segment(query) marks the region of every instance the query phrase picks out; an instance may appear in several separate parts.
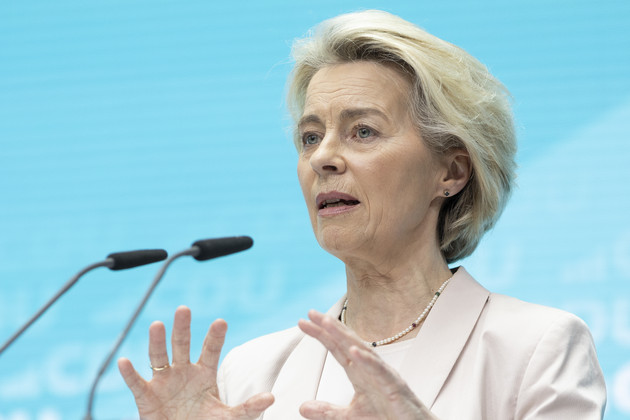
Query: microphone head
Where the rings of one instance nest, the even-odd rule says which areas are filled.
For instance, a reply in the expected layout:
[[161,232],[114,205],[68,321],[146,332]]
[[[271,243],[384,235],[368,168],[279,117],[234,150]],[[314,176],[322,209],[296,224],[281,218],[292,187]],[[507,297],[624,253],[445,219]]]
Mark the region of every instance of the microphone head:
[[203,261],[235,253],[249,249],[253,244],[253,239],[248,236],[238,236],[236,237],[229,237],[212,239],[200,240],[193,243],[193,247],[197,247],[200,251],[198,255],[193,257],[199,261]]
[[140,250],[124,252],[112,253],[107,256],[108,259],[112,259],[114,262],[113,266],[108,268],[112,270],[120,270],[139,266],[161,261],[167,259],[167,252],[162,249],[150,249],[148,250]]

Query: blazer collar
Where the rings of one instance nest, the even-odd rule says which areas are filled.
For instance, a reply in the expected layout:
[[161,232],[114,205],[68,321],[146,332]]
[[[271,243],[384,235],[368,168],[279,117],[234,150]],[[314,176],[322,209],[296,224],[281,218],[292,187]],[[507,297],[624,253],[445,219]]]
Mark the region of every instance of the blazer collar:
[[[400,375],[428,409],[432,406],[470,335],[478,319],[489,296],[489,292],[474,280],[463,267],[459,267],[446,288],[437,301],[421,328],[401,366]],[[278,399],[264,412],[263,419],[302,419],[299,413],[299,407],[303,402],[315,399],[327,353],[326,348],[316,340],[305,334],[288,358],[280,371],[271,391]],[[327,312],[334,317],[338,316],[345,300],[345,295]]]
[[488,299],[490,293],[472,278],[463,267],[459,267],[447,286],[436,302],[421,328],[401,366],[400,373],[403,378],[426,407],[431,408],[465,345]]
[[[327,349],[317,340],[304,334],[301,340],[287,359],[279,373],[270,393],[276,396],[276,400],[264,413],[262,419],[304,419],[299,413],[299,408],[303,402],[315,400],[327,353]],[[345,295],[327,313],[334,317],[339,316],[345,300]]]

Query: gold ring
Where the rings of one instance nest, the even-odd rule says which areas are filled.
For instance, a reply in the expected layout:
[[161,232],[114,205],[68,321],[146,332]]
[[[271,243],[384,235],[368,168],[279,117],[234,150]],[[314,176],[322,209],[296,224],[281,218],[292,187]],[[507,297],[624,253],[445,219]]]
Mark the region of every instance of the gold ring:
[[166,365],[159,367],[153,367],[151,364],[150,367],[154,372],[159,371],[165,370],[166,369],[170,367],[171,366],[167,363]]

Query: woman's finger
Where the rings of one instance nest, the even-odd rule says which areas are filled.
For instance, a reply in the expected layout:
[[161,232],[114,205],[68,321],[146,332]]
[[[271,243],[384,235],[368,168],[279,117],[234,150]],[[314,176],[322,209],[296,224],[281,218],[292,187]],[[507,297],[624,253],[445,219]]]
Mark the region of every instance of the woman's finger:
[[311,321],[301,320],[298,323],[299,328],[305,333],[321,342],[326,348],[345,369],[350,362],[349,354],[347,354],[347,349],[344,348],[320,326]]
[[302,325],[298,324],[303,331],[308,334],[319,340],[331,353],[342,366],[350,374],[348,370],[350,366],[351,358],[348,352],[351,346],[364,346],[364,342],[350,330],[337,320],[328,315],[322,314],[313,310],[308,312],[311,320],[311,324],[306,321],[302,321]]
[[137,372],[133,367],[132,363],[128,359],[124,358],[120,358],[118,361],[118,367],[121,374],[125,382],[129,388],[132,392],[136,400],[140,398],[146,393],[147,389],[147,383]]
[[395,371],[373,352],[366,348],[362,348],[355,346],[350,348],[350,356],[357,370],[364,378],[363,387],[371,383],[374,388],[386,394],[400,392],[402,388],[407,388],[405,383]]
[[340,420],[345,418],[344,408],[342,408],[323,401],[309,401],[301,404],[299,411],[304,418],[312,420]]
[[339,321],[328,315],[322,314],[316,311],[310,311],[309,316],[313,321],[317,323],[336,341],[341,345],[348,348],[352,345],[364,345],[364,341],[348,328]]
[[173,364],[180,363],[190,363],[190,335],[191,313],[190,309],[185,306],[181,306],[176,309],[171,340],[173,359]]
[[240,405],[232,408],[231,412],[235,416],[231,418],[238,420],[252,420],[258,418],[262,412],[268,408],[274,402],[274,398],[272,394],[267,392],[265,393],[258,394],[250,398]]
[[356,391],[363,390],[373,387],[377,384],[381,387],[387,386],[389,390],[395,390],[400,384],[396,376],[385,362],[369,348],[365,344],[358,336],[338,321],[327,315],[313,311],[308,314],[314,323],[318,323],[323,332],[319,333],[335,345],[325,345],[345,370]]
[[333,340],[329,337],[327,337],[327,333],[318,325],[313,322],[308,320],[300,319],[298,322],[298,326],[303,332],[312,337],[320,341],[327,347],[329,346],[323,341],[329,341]]
[[205,337],[198,363],[207,368],[211,369],[213,373],[212,376],[216,379],[216,373],[221,352],[224,342],[227,330],[227,323],[222,319],[216,319],[211,325]]
[[166,336],[164,324],[159,321],[154,321],[149,328],[149,355],[150,363],[153,368],[162,368],[169,365],[169,361],[166,346]]

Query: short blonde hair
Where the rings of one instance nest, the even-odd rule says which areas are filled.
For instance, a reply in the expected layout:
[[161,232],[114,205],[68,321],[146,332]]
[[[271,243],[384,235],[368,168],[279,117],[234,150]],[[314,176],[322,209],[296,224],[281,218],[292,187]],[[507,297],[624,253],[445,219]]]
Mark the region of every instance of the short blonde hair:
[[[508,92],[500,82],[492,76],[484,65],[461,49],[426,32],[420,28],[398,17],[383,11],[372,10],[341,15],[323,22],[312,30],[307,37],[295,41],[292,52],[295,62],[289,85],[288,106],[296,125],[303,114],[307,89],[311,79],[317,71],[326,66],[362,60],[394,65],[411,80],[410,112],[423,140],[437,156],[454,149],[465,149],[469,154],[472,166],[472,175],[466,186],[459,194],[446,198],[440,212],[437,231],[441,252],[449,263],[470,255],[477,246],[482,236],[493,227],[504,208],[514,185],[516,142],[513,120]],[[302,147],[296,130],[294,140],[299,151]]]

